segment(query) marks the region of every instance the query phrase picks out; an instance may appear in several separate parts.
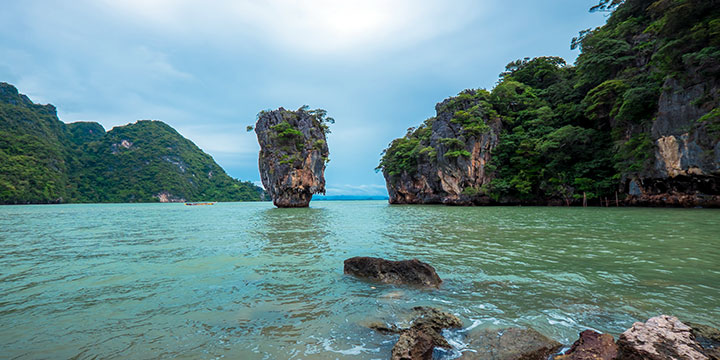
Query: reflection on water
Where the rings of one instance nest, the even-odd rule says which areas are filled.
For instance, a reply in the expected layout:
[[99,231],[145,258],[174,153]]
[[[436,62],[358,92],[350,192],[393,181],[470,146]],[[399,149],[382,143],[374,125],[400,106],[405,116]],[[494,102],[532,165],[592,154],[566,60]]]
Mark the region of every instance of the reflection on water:
[[[310,209],[274,209],[270,203],[219,204],[211,207],[186,207],[179,204],[22,206],[0,207],[0,338],[5,356],[24,358],[157,358],[161,357],[271,359],[307,358],[320,359],[356,359],[387,358],[396,338],[371,332],[363,325],[376,319],[404,324],[411,306],[434,305],[458,314],[467,327],[529,326],[566,344],[574,340],[578,331],[588,328],[618,334],[634,322],[665,312],[692,321],[718,326],[720,311],[720,212],[712,210],[658,209],[585,209],[512,207],[470,208],[433,206],[390,206],[380,201],[355,202],[314,202]],[[342,275],[342,260],[354,256],[378,256],[390,258],[417,258],[432,264],[445,281],[440,290],[425,290],[373,284]]]

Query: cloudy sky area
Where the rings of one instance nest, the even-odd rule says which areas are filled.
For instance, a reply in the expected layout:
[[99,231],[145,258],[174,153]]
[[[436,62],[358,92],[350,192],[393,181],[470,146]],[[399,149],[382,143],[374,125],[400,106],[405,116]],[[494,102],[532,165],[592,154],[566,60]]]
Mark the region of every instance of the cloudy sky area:
[[587,12],[598,0],[431,0],[363,1],[335,0],[280,1],[220,0],[213,1],[153,0],[5,1],[0,16],[4,29],[0,35],[0,81],[10,82],[36,102],[56,104],[61,121],[97,121],[108,129],[140,119],[164,120],[212,156],[233,177],[258,182],[257,153],[259,149],[254,133],[245,132],[260,110],[281,107],[294,110],[307,103],[311,108],[324,108],[336,121],[328,140],[332,157],[326,172],[328,195],[353,194],[386,195],[382,174],[374,173],[381,152],[390,141],[434,114],[434,104],[467,88],[492,88],[507,63],[518,58],[550,55],[561,56],[572,64],[578,52],[569,50],[570,39],[583,29],[599,26],[605,22],[603,14]]

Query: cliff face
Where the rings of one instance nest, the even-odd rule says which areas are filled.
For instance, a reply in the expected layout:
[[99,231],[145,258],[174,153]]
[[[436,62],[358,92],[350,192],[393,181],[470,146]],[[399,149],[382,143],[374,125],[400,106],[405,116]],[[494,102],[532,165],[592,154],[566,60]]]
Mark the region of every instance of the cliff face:
[[308,110],[304,107],[296,111],[289,111],[282,108],[272,111],[264,111],[259,114],[255,130],[261,149],[259,155],[259,169],[263,185],[277,207],[307,207],[314,193],[325,193],[324,169],[328,160],[329,152],[325,135],[328,130],[326,122],[333,122],[332,118],[326,118],[324,110]]
[[[624,0],[612,2],[613,12],[604,26],[583,32],[572,42],[582,50],[573,67],[557,56],[511,61],[493,91],[468,90],[438,105],[436,117],[391,143],[383,156],[379,168],[384,171],[391,203],[579,205],[586,201],[591,205],[607,205],[616,201],[630,205],[653,206],[720,207],[720,12],[719,1]],[[474,138],[458,124],[471,125],[480,116],[485,129],[471,128]],[[446,104],[462,104],[449,110]],[[473,109],[473,104],[480,104],[479,111]]]
[[140,121],[124,126],[118,126],[107,132],[100,124],[91,122],[64,123],[58,119],[54,106],[35,104],[10,84],[0,82],[0,204],[91,202],[138,202],[200,200],[229,201],[262,200],[264,196],[262,189],[248,182],[242,182],[228,176],[212,158],[169,126],[159,121]]
[[[720,207],[720,130],[714,127],[720,117],[718,110],[708,106],[720,99],[720,84],[711,77],[702,79],[690,76],[684,83],[674,78],[665,80],[659,100],[657,116],[651,127],[651,138],[653,142],[653,153],[648,170],[628,179],[626,185],[629,204],[655,206],[661,205]],[[703,98],[710,99],[704,103],[700,102]]]
[[403,156],[402,152],[407,150],[407,145],[412,145],[411,153],[405,156],[417,156],[409,167],[403,168],[403,164],[387,163],[383,170],[387,185],[390,204],[427,204],[436,203],[462,205],[477,203],[488,203],[491,199],[486,196],[478,196],[482,187],[490,183],[493,173],[487,171],[486,166],[490,160],[492,150],[497,145],[501,122],[488,108],[484,99],[487,94],[469,91],[456,98],[448,99],[436,105],[436,117],[429,119],[418,129],[411,129],[406,139],[410,139],[410,144],[404,144],[405,139],[397,140],[386,152]]

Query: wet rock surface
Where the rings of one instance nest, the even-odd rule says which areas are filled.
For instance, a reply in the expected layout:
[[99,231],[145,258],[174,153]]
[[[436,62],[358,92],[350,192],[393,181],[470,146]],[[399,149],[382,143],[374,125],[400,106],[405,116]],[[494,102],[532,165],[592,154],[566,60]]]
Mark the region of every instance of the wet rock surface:
[[281,107],[277,110],[261,112],[258,116],[258,120],[255,126],[255,131],[261,148],[259,156],[259,169],[263,185],[277,207],[307,207],[313,194],[325,193],[325,185],[324,172],[329,153],[325,136],[327,128],[324,110],[307,110],[303,108],[296,111],[289,111]]
[[562,355],[554,357],[555,360],[609,360],[616,359],[618,355],[618,348],[612,335],[608,334],[601,334],[591,330],[586,330],[581,332],[578,340],[574,342],[570,349]]
[[345,260],[344,265],[344,273],[366,279],[388,284],[399,284],[432,287],[438,287],[442,281],[432,266],[416,259],[409,260],[395,261],[386,260],[381,258],[367,257],[356,257]]
[[649,360],[668,360],[672,359],[693,360],[704,360],[710,358],[705,355],[701,346],[696,340],[691,328],[674,317],[662,315],[648,319],[646,323],[638,322],[634,323],[632,327],[621,334],[617,342],[621,359],[634,360],[644,359]]
[[415,307],[413,310],[415,317],[410,328],[402,330],[399,339],[392,349],[391,360],[427,360],[432,359],[433,350],[437,347],[449,349],[450,345],[441,333],[443,329],[454,329],[462,327],[462,322],[455,316],[451,314],[432,307]]
[[689,322],[684,323],[691,327],[691,331],[695,337],[695,338],[698,343],[703,348],[703,352],[711,359],[716,360],[720,360],[720,330],[707,325],[697,324]]
[[562,344],[547,337],[532,329],[512,328],[497,330],[487,329],[469,332],[466,341],[470,350],[464,352],[460,359],[467,360],[545,360],[561,348]]

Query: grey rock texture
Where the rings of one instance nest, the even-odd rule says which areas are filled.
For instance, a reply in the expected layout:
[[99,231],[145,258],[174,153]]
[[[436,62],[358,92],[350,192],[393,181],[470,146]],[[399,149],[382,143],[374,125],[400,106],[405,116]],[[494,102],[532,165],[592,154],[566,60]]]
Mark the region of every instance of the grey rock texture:
[[710,358],[705,355],[701,346],[696,340],[691,328],[674,317],[663,315],[648,319],[645,323],[635,322],[632,327],[621,334],[617,342],[620,352],[620,358],[630,360],[705,360]]
[[262,183],[276,206],[281,207],[307,207],[313,194],[325,193],[325,185],[324,172],[329,153],[325,135],[327,127],[323,122],[322,117],[317,115],[316,110],[308,111],[303,108],[296,111],[289,111],[282,108],[272,111],[264,111],[259,114],[255,130],[261,149],[259,155],[259,167]]
[[654,147],[653,162],[651,168],[628,181],[625,186],[629,196],[628,201],[629,205],[661,206],[683,206],[688,207],[699,206],[720,207],[720,135],[709,127],[709,123],[698,121],[714,109],[712,105],[720,100],[720,86],[716,79],[700,77],[691,73],[683,82],[671,77],[665,81],[658,105],[658,111],[650,132]]

